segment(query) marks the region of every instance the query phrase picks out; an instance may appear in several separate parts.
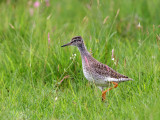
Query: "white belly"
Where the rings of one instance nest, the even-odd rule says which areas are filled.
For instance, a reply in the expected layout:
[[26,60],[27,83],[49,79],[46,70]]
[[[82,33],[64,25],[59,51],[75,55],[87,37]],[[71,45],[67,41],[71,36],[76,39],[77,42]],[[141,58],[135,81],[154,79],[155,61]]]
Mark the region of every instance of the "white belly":
[[92,76],[89,72],[86,71],[86,69],[83,69],[83,73],[86,78],[88,81],[92,81],[93,83],[94,80]]

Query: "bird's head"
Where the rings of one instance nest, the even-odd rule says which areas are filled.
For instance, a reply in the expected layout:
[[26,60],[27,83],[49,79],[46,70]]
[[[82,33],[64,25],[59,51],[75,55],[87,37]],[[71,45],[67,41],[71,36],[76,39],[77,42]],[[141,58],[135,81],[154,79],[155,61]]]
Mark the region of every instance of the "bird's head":
[[83,43],[83,40],[81,36],[75,36],[77,37],[73,37],[71,41],[71,42],[68,43],[63,45],[64,46],[60,46],[63,47],[73,45],[73,46],[82,47]]

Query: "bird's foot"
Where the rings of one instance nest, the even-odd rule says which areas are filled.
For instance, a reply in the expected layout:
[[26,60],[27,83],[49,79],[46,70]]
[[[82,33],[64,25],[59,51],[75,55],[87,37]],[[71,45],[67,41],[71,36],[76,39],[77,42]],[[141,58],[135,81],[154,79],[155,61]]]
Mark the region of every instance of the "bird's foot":
[[[102,101],[105,101],[106,97],[106,92],[107,92],[113,89],[112,87],[104,91],[102,91]],[[114,84],[114,88],[116,88],[118,85],[119,84],[115,82],[111,82]]]

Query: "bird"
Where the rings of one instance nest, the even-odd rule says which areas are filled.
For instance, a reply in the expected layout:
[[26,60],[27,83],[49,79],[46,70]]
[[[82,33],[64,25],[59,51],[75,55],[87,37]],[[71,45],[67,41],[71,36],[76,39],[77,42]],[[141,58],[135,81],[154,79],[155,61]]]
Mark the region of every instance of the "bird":
[[[106,93],[112,89],[118,87],[118,84],[121,82],[129,81],[134,80],[130,78],[117,72],[107,65],[104,64],[98,61],[94,58],[92,56],[87,50],[86,46],[85,45],[82,37],[80,36],[76,36],[71,39],[71,42],[68,43],[61,46],[62,47],[70,46],[74,46],[78,47],[79,50],[81,55],[82,63],[83,73],[85,77],[88,81],[93,83],[101,90],[102,94],[102,101],[105,101],[106,97]],[[110,86],[110,84],[112,84],[115,86],[108,88],[110,89],[105,90],[106,88]]]

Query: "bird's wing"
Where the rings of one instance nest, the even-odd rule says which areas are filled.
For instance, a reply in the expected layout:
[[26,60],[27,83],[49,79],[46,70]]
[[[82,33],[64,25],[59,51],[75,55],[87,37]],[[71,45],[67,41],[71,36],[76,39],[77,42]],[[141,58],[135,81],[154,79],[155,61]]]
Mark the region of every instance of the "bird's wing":
[[127,76],[121,74],[113,70],[113,69],[106,65],[99,62],[95,62],[91,64],[91,68],[92,66],[94,70],[98,73],[103,76],[108,77],[108,81],[116,81],[114,82],[119,81],[125,81],[132,80],[132,79],[127,77]]

